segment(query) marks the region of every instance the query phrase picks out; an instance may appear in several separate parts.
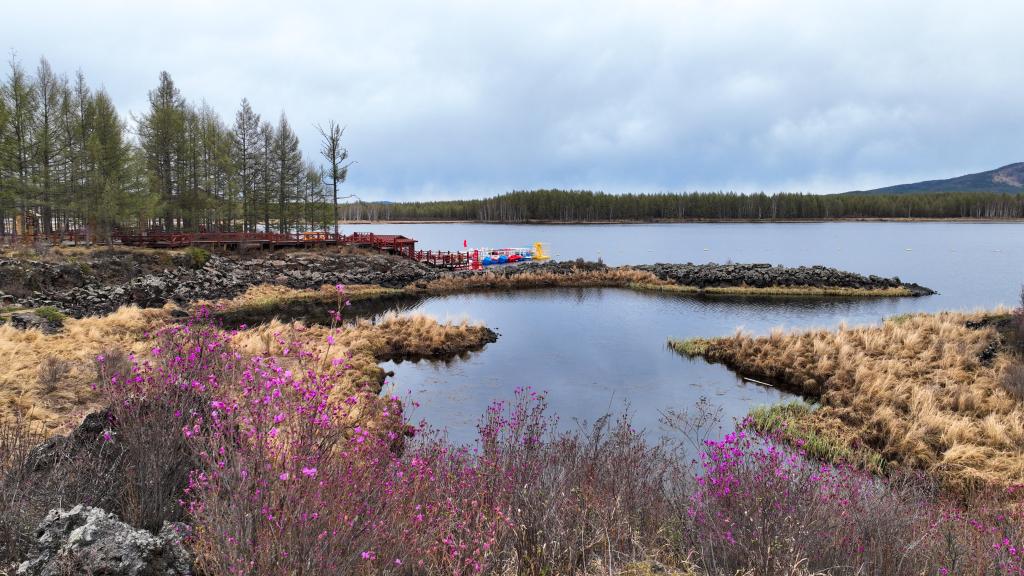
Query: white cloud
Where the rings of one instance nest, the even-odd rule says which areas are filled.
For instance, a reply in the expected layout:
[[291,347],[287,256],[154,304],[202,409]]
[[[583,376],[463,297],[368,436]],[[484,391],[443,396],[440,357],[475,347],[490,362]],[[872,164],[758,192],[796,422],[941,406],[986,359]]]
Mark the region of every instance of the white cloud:
[[497,2],[478,0],[381,0],[373,2],[292,1],[150,2],[65,0],[46,3],[14,2],[2,9],[9,23],[0,44],[16,50],[29,68],[44,53],[58,71],[82,68],[93,85],[105,85],[123,111],[141,112],[159,71],[168,69],[188,99],[209,102],[230,122],[243,95],[268,119],[286,110],[309,155],[317,152],[315,124],[333,118],[348,126],[348,145],[358,164],[351,173],[349,189],[377,198],[469,196],[542,186],[590,187],[614,191],[709,189],[836,191],[974,171],[1024,159],[1020,138],[1024,120],[1017,110],[1024,94],[1024,37],[1017,31],[1024,5],[1008,0],[976,5],[952,1],[681,0],[645,1],[584,0]]

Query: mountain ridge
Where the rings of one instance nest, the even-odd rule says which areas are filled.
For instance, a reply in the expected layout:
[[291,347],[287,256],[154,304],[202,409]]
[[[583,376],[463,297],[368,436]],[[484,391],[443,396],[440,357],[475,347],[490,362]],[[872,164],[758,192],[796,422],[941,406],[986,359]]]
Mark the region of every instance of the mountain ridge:
[[1024,162],[1016,162],[991,170],[944,179],[929,180],[913,183],[901,184],[868,190],[862,190],[847,192],[847,194],[880,195],[885,194],[911,194],[953,192],[981,192],[1019,194],[1024,192]]

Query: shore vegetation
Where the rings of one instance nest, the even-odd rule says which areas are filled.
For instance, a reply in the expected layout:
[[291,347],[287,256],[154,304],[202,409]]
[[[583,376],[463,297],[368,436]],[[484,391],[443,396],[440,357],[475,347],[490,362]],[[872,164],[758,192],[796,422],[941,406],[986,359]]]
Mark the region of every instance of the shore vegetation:
[[683,343],[676,348],[726,365],[741,374],[769,382],[778,387],[814,400],[819,406],[812,411],[794,407],[776,408],[759,414],[755,419],[763,429],[776,429],[781,421],[794,428],[786,433],[809,440],[811,435],[826,435],[829,453],[856,452],[855,458],[876,470],[892,465],[924,471],[955,492],[968,493],[994,486],[1013,486],[1024,482],[1024,407],[1015,392],[1020,358],[1007,344],[1009,315],[1001,311],[994,313],[962,313],[916,314],[887,320],[880,325],[791,332],[775,331],[760,338],[744,333],[701,341],[699,346]]
[[[154,334],[179,322],[182,311],[169,304],[163,308],[141,309],[130,305],[106,316],[65,319],[63,329],[54,334],[45,334],[37,329],[21,330],[8,325],[0,325],[0,364],[6,368],[0,375],[0,403],[3,422],[20,422],[45,432],[68,430],[86,414],[101,408],[102,398],[96,392],[97,356],[126,362],[130,356],[139,356],[152,345]],[[300,344],[318,350],[329,342],[334,352],[345,358],[344,391],[363,390],[368,394],[377,395],[386,377],[378,363],[392,359],[445,358],[480,349],[497,338],[492,331],[483,326],[466,321],[441,323],[428,316],[387,314],[375,322],[362,320],[341,324],[335,328],[273,319],[252,327],[244,326],[233,339],[234,345],[247,354],[272,356],[282,354],[292,344]],[[316,298],[319,306],[330,306],[335,311],[343,309],[347,298],[357,299],[380,289],[353,288],[351,296],[340,295],[336,286],[313,295],[301,294],[300,298]],[[238,302],[228,301],[217,305],[224,308],[255,306],[262,308],[272,295],[281,296],[287,289],[263,288],[253,290],[241,297]],[[197,305],[194,313],[214,314],[217,308]]]
[[270,355],[248,333],[221,329],[201,317],[159,331],[127,365],[98,357],[97,393],[108,407],[40,460],[26,428],[9,424],[0,437],[0,561],[10,566],[32,553],[35,526],[48,509],[83,500],[105,508],[132,525],[153,530],[165,521],[184,521],[199,574],[523,574],[794,574],[1019,574],[1023,569],[1024,511],[1013,487],[962,499],[945,497],[927,477],[912,474],[880,477],[846,464],[826,464],[747,421],[723,430],[703,402],[690,412],[665,415],[669,438],[652,444],[623,417],[565,431],[556,426],[542,393],[523,387],[513,398],[493,403],[480,418],[478,439],[470,445],[453,444],[443,435],[407,422],[400,399],[344,393],[347,361],[329,337],[310,347],[274,330]]

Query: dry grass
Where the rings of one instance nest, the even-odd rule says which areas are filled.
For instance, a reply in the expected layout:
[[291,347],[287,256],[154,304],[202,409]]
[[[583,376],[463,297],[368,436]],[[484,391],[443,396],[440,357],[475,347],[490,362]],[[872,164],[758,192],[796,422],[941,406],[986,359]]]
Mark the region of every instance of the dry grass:
[[745,285],[724,287],[701,287],[661,283],[663,284],[636,284],[628,286],[633,289],[696,294],[718,295],[729,296],[769,296],[792,297],[798,296],[821,297],[897,297],[913,296],[912,292],[906,288],[898,287],[869,289],[865,288],[834,287],[794,286],[779,286],[759,288]]
[[0,422],[10,423],[17,419],[42,427],[51,432],[77,423],[82,414],[98,409],[98,396],[90,389],[96,378],[95,356],[117,349],[139,352],[145,348],[145,335],[170,321],[170,308],[150,309],[127,307],[107,316],[65,320],[63,331],[48,336],[37,330],[22,331],[0,324]]
[[[78,424],[84,415],[101,408],[99,395],[92,389],[96,379],[96,355],[119,357],[125,352],[142,353],[150,349],[153,341],[147,336],[174,321],[171,305],[160,309],[140,309],[134,306],[122,308],[107,316],[67,320],[61,332],[49,336],[37,330],[22,331],[0,324],[0,423],[23,422],[40,427],[48,433],[64,431]],[[287,343],[296,342],[329,358],[344,358],[342,365],[352,367],[346,374],[347,389],[337,391],[346,395],[360,389],[376,396],[383,383],[384,373],[377,363],[392,358],[444,358],[480,348],[494,339],[494,333],[482,326],[467,323],[441,323],[424,315],[400,316],[391,314],[375,324],[362,321],[340,327],[334,332],[334,346],[326,344],[331,328],[273,321],[246,331],[237,338],[245,353],[277,355]],[[293,291],[277,287],[256,287],[235,300],[220,303],[229,307],[268,305],[276,297],[322,299],[325,306],[336,300],[334,288],[317,291]],[[346,290],[348,299],[367,298],[393,291],[377,287],[353,287]]]
[[836,422],[818,418],[814,407],[802,401],[793,402],[755,408],[749,413],[754,429],[778,439],[785,443],[796,446],[805,451],[808,456],[817,460],[835,464],[847,463],[879,475],[886,471],[886,461],[878,452],[859,443],[855,440],[844,436],[842,431],[827,426]]
[[703,357],[726,364],[740,373],[772,381],[789,390],[818,399],[822,407],[813,413],[816,427],[833,431],[846,445],[866,445],[891,462],[928,471],[952,489],[966,493],[986,485],[1024,484],[1024,407],[1001,386],[1002,375],[1012,363],[1007,353],[1000,353],[986,363],[981,360],[982,352],[1001,337],[992,326],[969,328],[965,323],[982,319],[984,314],[944,313],[933,315],[916,315],[874,326],[788,333],[776,330],[766,337],[752,337],[743,333],[711,340]]
[[507,274],[492,272],[474,274],[446,276],[428,283],[425,292],[439,294],[485,290],[508,290],[550,287],[620,287],[643,291],[656,291],[686,294],[699,294],[733,296],[801,296],[822,297],[849,296],[894,297],[911,296],[912,292],[905,288],[864,289],[841,287],[785,286],[759,288],[745,285],[725,287],[702,287],[677,284],[659,278],[651,272],[622,267],[598,269],[576,268],[571,273],[531,272]]
[[[379,424],[378,412],[387,409],[388,403],[378,396],[384,384],[385,373],[378,363],[389,359],[444,358],[476,350],[495,340],[495,334],[485,327],[465,321],[440,323],[426,315],[401,316],[389,314],[375,324],[365,320],[335,328],[320,326],[306,326],[300,322],[286,323],[276,320],[239,333],[232,343],[244,354],[275,356],[283,366],[297,365],[294,357],[283,357],[283,349],[296,343],[322,360],[321,372],[342,371],[341,384],[332,391],[332,398],[338,402],[356,394],[364,398],[350,414],[353,421],[371,429]],[[332,367],[334,359],[341,359],[337,367]],[[334,344],[329,343],[329,336],[333,337]]]
[[[339,301],[339,294],[334,286],[325,285],[316,290],[301,290],[275,285],[264,284],[251,287],[238,296],[232,299],[212,301],[199,301],[192,307],[205,306],[229,312],[250,311],[255,313],[272,310],[290,302],[305,302],[327,306],[336,305]],[[389,288],[373,285],[350,285],[345,287],[345,291],[340,301],[357,301],[405,294],[403,290]]]
[[465,292],[477,290],[506,290],[549,287],[629,287],[635,285],[652,285],[669,284],[649,272],[625,268],[605,268],[597,270],[578,268],[569,273],[537,272],[529,272],[510,274],[487,272],[476,274],[449,275],[427,283],[425,290],[430,293],[442,293]]
[[[343,357],[351,368],[350,377],[354,385],[368,388],[374,393],[378,393],[383,382],[383,370],[376,364],[390,359],[443,358],[478,349],[494,339],[494,333],[484,326],[466,321],[440,323],[430,316],[419,314],[403,316],[388,314],[375,324],[365,320],[333,329],[322,326],[306,326],[300,322],[287,323],[276,320],[240,333],[233,341],[243,353],[280,356],[283,349],[295,341],[316,355],[331,358]],[[328,336],[333,336],[334,344],[329,344]]]

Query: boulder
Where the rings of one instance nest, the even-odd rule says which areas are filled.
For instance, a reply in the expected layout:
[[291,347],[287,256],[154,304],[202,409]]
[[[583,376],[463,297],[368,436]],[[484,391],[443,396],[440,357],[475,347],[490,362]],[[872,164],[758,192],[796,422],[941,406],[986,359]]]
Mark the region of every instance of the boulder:
[[159,534],[131,527],[113,515],[99,508],[77,505],[69,510],[59,509],[51,510],[39,525],[36,534],[36,550],[32,556],[20,564],[17,571],[18,576],[61,576],[67,574],[92,574],[110,576],[183,576],[192,574],[193,558],[183,541],[188,529],[186,525],[165,523]]
[[10,324],[15,328],[23,330],[33,329],[33,328],[41,330],[44,334],[54,334],[62,329],[62,323],[49,320],[33,312],[21,312],[10,315]]

